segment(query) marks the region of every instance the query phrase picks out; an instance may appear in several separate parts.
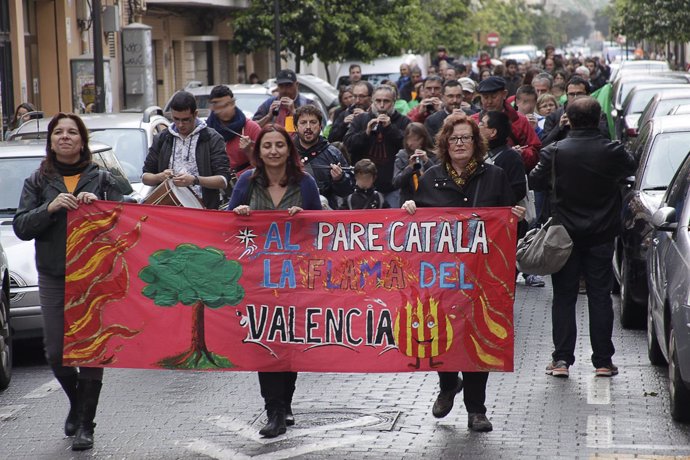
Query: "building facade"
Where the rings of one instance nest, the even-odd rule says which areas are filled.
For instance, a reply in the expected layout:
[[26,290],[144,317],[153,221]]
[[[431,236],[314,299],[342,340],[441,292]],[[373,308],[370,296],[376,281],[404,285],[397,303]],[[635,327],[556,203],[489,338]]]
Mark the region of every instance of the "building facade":
[[[248,0],[102,0],[101,20],[105,74],[106,112],[127,109],[123,95],[124,75],[121,28],[134,22],[151,27],[151,47],[154,69],[153,90],[155,104],[162,106],[174,92],[192,81],[199,81],[203,84],[243,83],[253,71],[263,80],[273,75],[272,56],[269,51],[246,55],[231,54],[229,45],[232,35],[233,14],[248,6]],[[86,112],[94,98],[93,73],[93,22],[90,2],[86,0],[0,0],[0,95],[3,123],[6,129],[16,106],[23,102],[30,102],[49,117],[60,111]]]

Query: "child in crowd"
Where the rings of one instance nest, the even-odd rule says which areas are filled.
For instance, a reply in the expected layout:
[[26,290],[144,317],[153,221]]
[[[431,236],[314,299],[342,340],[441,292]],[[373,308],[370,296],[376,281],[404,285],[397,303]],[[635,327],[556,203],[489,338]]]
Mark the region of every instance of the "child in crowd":
[[535,88],[530,85],[521,85],[516,92],[515,106],[517,111],[524,114],[541,140],[543,129],[543,121],[541,128],[538,123],[543,120],[543,116],[536,112],[537,102],[537,94]]
[[393,180],[393,186],[400,190],[400,202],[403,203],[408,200],[413,199],[414,192],[416,191],[419,178],[426,170],[435,164],[435,157],[433,153],[434,146],[431,138],[427,130],[423,124],[416,122],[407,125],[404,133],[403,148],[397,153],[394,165]]
[[[542,117],[537,126],[543,130],[546,117],[550,114],[558,109],[559,105],[557,97],[550,93],[544,93],[538,97],[536,107],[537,113]],[[542,139],[543,131],[541,136],[540,134],[540,139]]]
[[358,209],[377,209],[389,207],[385,201],[384,196],[379,192],[375,190],[374,185],[377,175],[376,165],[369,159],[361,159],[354,165],[355,185],[354,192],[345,199],[341,209],[353,210]]

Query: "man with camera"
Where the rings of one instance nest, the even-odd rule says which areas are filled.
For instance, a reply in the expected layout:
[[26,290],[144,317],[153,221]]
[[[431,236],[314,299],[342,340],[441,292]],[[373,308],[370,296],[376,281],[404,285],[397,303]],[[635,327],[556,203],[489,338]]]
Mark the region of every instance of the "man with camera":
[[361,159],[367,158],[374,162],[378,172],[374,188],[384,194],[385,199],[391,208],[399,207],[399,191],[393,185],[393,173],[396,153],[402,148],[405,129],[410,122],[408,118],[395,110],[396,90],[391,86],[383,84],[377,87],[373,94],[373,102],[368,112],[356,116],[352,122],[344,138],[345,144],[351,156],[352,165]]
[[[544,123],[543,134],[543,147],[547,146],[559,140],[565,139],[570,129],[570,124],[566,113],[568,105],[577,99],[589,95],[591,88],[588,81],[579,76],[575,75],[568,80],[566,87],[566,93],[567,99],[565,104],[547,116]],[[607,120],[605,114],[602,114],[599,123],[599,132],[606,138],[610,138]]]
[[[294,131],[294,124],[292,120],[296,108],[308,104],[315,105],[314,101],[299,94],[298,90],[297,77],[294,71],[290,69],[282,69],[277,73],[275,83],[278,89],[278,96],[271,96],[263,103],[259,107],[252,118],[262,127],[269,123],[277,124],[288,129],[288,131]],[[286,127],[286,120],[290,120]]]
[[[443,109],[436,112],[427,118],[424,124],[430,136],[434,139],[436,135],[441,128],[446,117],[454,113],[465,113],[467,116],[474,112],[470,112],[463,107],[465,96],[465,87],[457,80],[447,80],[443,86]],[[469,90],[474,94],[474,82],[468,78],[472,84],[471,88],[467,82],[466,84]]]
[[422,87],[422,99],[418,105],[408,112],[407,117],[413,122],[424,123],[428,117],[442,109],[443,103],[440,98],[442,92],[443,80],[440,76],[436,75],[426,77]]
[[371,105],[371,101],[374,89],[373,85],[367,81],[361,80],[354,84],[352,91],[354,103],[340,114],[333,123],[329,132],[328,141],[331,142],[343,141],[349,127],[355,117],[368,111]]

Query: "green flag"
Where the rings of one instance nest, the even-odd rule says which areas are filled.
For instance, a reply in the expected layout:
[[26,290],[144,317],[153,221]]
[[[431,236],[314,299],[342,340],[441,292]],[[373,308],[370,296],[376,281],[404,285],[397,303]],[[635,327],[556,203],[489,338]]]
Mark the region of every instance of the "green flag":
[[611,113],[611,91],[612,87],[611,83],[607,83],[607,84],[597,90],[591,94],[600,104],[603,112],[605,113],[607,120],[610,138],[613,139],[615,138],[615,129],[613,119]]

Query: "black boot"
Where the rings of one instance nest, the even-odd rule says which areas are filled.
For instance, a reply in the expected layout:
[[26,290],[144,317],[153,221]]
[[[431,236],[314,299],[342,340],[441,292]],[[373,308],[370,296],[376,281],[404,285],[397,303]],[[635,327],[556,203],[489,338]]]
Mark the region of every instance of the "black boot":
[[70,409],[64,424],[64,432],[66,436],[74,436],[77,430],[78,415],[77,414],[78,406],[77,373],[66,376],[57,376],[56,378],[61,385],[69,400],[70,404]]
[[278,435],[286,433],[285,408],[280,408],[278,409],[274,409],[268,410],[268,421],[266,425],[260,430],[259,434],[267,438],[273,438],[278,436]]
[[95,417],[100,393],[102,385],[101,381],[95,380],[80,380],[77,388],[78,392],[78,426],[72,446],[72,450],[77,451],[92,449],[94,441],[94,428],[96,425],[93,421]]
[[285,415],[285,420],[286,426],[294,426],[295,424],[295,420],[290,403],[288,403],[286,408]]

